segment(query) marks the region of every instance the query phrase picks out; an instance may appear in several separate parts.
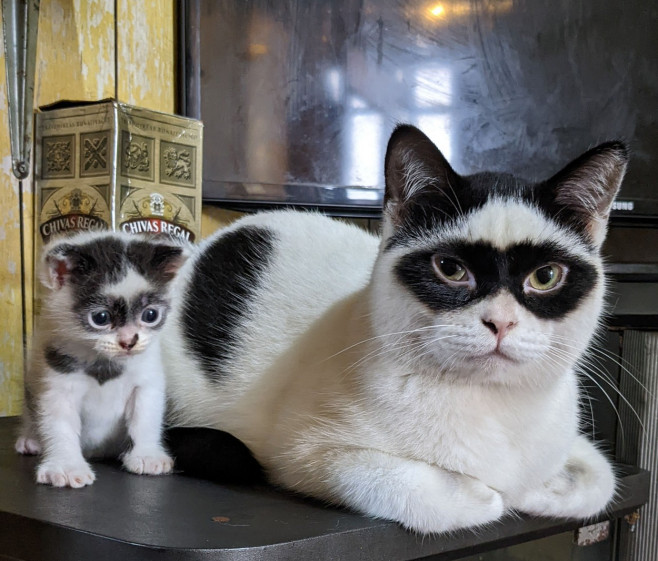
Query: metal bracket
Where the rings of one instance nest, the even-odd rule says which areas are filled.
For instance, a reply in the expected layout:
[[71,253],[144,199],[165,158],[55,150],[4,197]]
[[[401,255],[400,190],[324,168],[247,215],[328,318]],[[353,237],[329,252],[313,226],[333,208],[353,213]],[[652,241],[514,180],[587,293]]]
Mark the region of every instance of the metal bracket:
[[40,0],[2,0],[2,13],[8,100],[9,126],[13,173],[20,181],[29,175],[33,130],[34,96],[37,38]]

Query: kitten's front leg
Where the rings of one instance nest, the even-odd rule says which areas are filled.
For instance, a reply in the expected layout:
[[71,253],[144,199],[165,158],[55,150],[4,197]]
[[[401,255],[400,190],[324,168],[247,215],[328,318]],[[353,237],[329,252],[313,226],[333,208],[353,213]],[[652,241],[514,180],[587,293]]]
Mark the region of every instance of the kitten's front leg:
[[37,468],[36,479],[38,483],[48,484],[58,487],[65,487],[80,488],[93,483],[95,479],[94,473],[83,456],[80,443],[81,425],[81,418],[75,402],[75,395],[66,387],[58,388],[56,384],[41,395],[38,419],[38,427],[40,438],[44,448],[42,460]]
[[579,436],[564,467],[541,487],[525,494],[518,503],[511,506],[521,511],[535,515],[580,518],[586,518],[602,512],[613,497],[615,490],[615,479],[611,465],[596,447],[583,436]]
[[301,486],[293,479],[289,479],[289,486],[316,496],[322,496],[371,516],[396,521],[408,529],[425,534],[438,533],[490,523],[500,518],[505,509],[501,495],[477,479],[422,462],[395,456],[371,449],[348,449],[334,449],[323,454],[314,454],[309,463],[308,473],[301,474],[291,466],[291,471],[283,478],[306,478]]
[[138,387],[134,389],[127,406],[126,417],[128,425],[128,431],[133,443],[133,448],[122,457],[124,467],[129,471],[138,474],[158,475],[172,472],[174,462],[162,445],[161,441],[165,402],[164,388],[157,384],[149,386]]

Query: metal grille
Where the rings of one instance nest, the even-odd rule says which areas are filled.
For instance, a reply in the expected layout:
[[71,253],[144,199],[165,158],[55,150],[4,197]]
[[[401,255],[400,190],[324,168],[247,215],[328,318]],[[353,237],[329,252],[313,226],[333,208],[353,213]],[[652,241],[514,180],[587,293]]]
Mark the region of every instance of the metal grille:
[[651,471],[651,489],[648,504],[642,508],[640,521],[632,532],[626,532],[626,553],[625,558],[629,561],[656,561],[658,557],[658,471],[658,333],[627,330],[624,335],[622,353],[623,367],[629,370],[638,380],[622,369],[620,380],[620,391],[629,403],[620,400],[619,410],[621,423],[618,438],[618,459],[623,463],[634,464]]

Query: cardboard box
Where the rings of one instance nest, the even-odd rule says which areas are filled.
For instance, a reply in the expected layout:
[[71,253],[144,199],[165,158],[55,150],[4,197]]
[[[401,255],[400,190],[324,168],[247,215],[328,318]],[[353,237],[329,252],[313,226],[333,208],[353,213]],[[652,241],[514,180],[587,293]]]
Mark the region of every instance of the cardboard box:
[[111,100],[75,105],[69,103],[43,108],[36,114],[35,158],[36,228],[37,251],[54,236],[78,230],[112,229],[135,233],[169,234],[193,241],[201,235],[202,123],[192,119],[139,108]]

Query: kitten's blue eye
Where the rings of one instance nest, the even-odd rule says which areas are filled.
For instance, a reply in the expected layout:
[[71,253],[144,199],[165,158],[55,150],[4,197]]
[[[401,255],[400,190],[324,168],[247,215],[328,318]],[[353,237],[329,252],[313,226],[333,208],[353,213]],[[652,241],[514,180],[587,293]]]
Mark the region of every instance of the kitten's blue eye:
[[152,308],[148,308],[143,311],[141,318],[144,323],[151,325],[157,323],[160,318],[159,310]]
[[458,261],[454,259],[437,255],[432,256],[432,265],[434,270],[438,277],[450,285],[459,286],[467,286],[471,287],[475,286],[475,281],[472,275],[467,268]]
[[112,320],[111,313],[107,310],[100,310],[98,311],[90,312],[88,318],[89,322],[92,327],[100,329],[109,326]]

